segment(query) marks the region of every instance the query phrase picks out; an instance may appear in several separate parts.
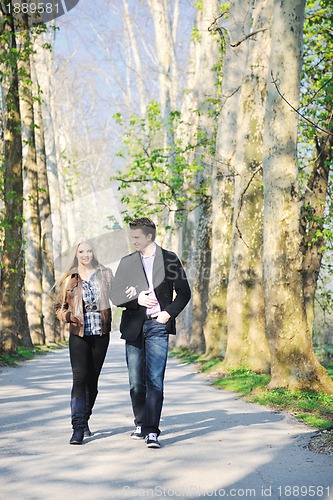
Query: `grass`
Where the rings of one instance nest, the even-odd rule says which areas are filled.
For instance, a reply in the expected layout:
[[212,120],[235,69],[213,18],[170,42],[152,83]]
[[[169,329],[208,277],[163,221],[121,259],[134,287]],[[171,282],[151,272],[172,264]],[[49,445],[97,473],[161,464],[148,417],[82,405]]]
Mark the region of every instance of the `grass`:
[[20,346],[19,345],[17,353],[0,353],[0,366],[18,366],[22,361],[29,360],[33,359],[36,355],[42,355],[54,350],[59,349],[67,343],[63,342],[65,343],[53,344],[49,345],[35,346],[32,348],[28,348]]
[[[285,389],[278,389],[268,390],[267,386],[270,381],[270,377],[265,374],[258,374],[250,370],[243,368],[225,371],[222,364],[222,360],[218,359],[205,359],[204,355],[199,355],[191,353],[184,349],[175,348],[171,350],[170,356],[179,358],[183,363],[194,363],[199,366],[199,371],[208,373],[212,372],[213,377],[217,370],[220,376],[211,383],[216,387],[235,392],[248,401],[264,405],[276,410],[288,412],[301,421],[313,427],[321,429],[333,428],[333,395],[330,395],[307,391],[292,392]],[[332,379],[333,377],[333,363],[324,365]]]

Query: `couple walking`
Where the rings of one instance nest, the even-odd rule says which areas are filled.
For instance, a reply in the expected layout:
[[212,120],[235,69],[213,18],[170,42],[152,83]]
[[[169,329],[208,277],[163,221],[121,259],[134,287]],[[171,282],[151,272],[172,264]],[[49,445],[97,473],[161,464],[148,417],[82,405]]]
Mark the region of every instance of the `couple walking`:
[[91,435],[88,423],[98,392],[98,380],[104,361],[109,343],[111,324],[110,299],[117,306],[124,308],[120,324],[121,338],[126,341],[126,358],[135,428],[131,435],[133,439],[145,439],[148,448],[160,448],[158,437],[160,433],[159,425],[163,402],[163,387],[168,348],[168,334],[176,334],[175,319],[189,301],[191,294],[185,272],[176,254],[162,248],[155,243],[156,227],[151,219],[144,217],[130,222],[130,233],[136,251],[122,258],[114,277],[111,270],[99,263],[91,243],[85,239],[80,240],[74,245],[70,268],[60,282],[60,288],[55,308],[57,316],[60,320],[70,324],[69,348],[73,377],[73,383],[71,395],[71,413],[73,432],[69,444],[81,444],[84,438]]

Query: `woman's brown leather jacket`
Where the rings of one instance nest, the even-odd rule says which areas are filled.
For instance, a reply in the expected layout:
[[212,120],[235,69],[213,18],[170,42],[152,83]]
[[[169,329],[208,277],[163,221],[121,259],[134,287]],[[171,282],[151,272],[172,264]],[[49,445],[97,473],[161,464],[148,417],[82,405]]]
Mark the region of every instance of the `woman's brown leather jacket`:
[[[82,294],[82,280],[78,273],[77,269],[72,269],[68,277],[63,282],[56,300],[55,309],[56,314],[59,320],[70,324],[70,333],[84,337],[84,318]],[[96,275],[100,288],[100,302],[99,306],[101,318],[101,328],[102,334],[110,333],[111,327],[111,314],[110,299],[113,276],[112,270],[100,264],[96,270]]]

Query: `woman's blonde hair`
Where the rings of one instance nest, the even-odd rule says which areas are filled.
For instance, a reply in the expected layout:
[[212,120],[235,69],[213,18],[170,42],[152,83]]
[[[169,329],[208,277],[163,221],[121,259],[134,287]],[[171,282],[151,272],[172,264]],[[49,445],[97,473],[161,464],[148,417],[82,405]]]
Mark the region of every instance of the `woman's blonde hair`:
[[77,268],[78,264],[77,255],[78,248],[80,244],[87,243],[91,248],[93,253],[93,257],[92,264],[96,267],[100,265],[100,263],[97,258],[96,251],[92,242],[88,238],[82,237],[75,241],[68,254],[66,258],[66,262],[64,266],[65,271],[61,275],[56,281],[55,286],[58,291],[64,282],[72,273],[73,269]]

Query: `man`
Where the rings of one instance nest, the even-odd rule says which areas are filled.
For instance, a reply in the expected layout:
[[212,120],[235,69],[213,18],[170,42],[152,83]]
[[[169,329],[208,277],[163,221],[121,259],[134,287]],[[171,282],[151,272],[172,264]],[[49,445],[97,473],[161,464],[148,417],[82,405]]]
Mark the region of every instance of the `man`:
[[122,314],[120,327],[121,337],[126,340],[126,358],[129,376],[130,392],[134,417],[135,429],[130,436],[134,439],[145,439],[148,448],[160,448],[158,437],[160,433],[159,425],[162,408],[164,378],[168,349],[168,334],[176,334],[175,319],[190,300],[191,293],[184,269],[175,253],[162,248],[155,243],[156,227],[151,219],[144,217],[130,222],[130,232],[136,251],[122,258],[114,278],[111,295],[114,304],[125,308]]

